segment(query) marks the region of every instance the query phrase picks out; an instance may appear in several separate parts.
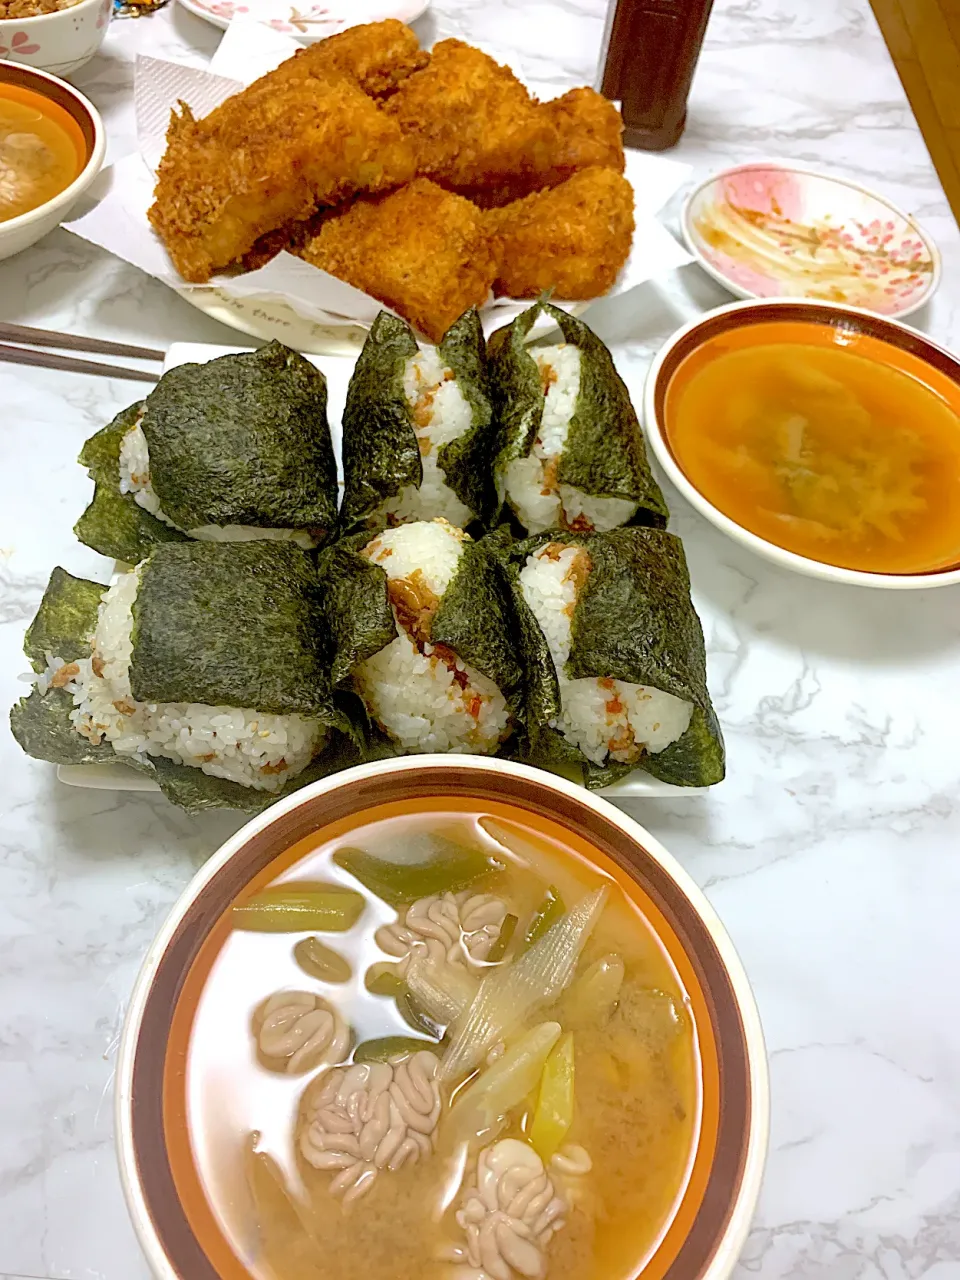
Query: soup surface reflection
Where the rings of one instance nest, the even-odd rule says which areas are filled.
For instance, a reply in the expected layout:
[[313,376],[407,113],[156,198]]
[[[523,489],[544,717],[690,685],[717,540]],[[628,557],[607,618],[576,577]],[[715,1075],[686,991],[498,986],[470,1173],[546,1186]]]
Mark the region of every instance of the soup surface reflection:
[[699,1054],[689,1003],[673,964],[635,901],[587,859],[522,823],[487,814],[450,811],[388,818],[307,851],[264,888],[234,905],[233,924],[206,977],[188,1044],[187,1112],[194,1160],[219,1227],[250,1274],[282,1280],[479,1280],[548,1277],[566,1280],[628,1280],[663,1237],[687,1179],[700,1117]]

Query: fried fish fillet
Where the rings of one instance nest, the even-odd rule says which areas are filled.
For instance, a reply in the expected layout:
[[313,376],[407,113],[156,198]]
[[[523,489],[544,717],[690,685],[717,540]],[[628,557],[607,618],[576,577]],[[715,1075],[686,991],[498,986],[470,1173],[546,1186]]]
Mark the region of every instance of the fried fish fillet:
[[427,179],[420,178],[388,195],[374,198],[359,197],[350,207],[321,215],[317,231],[295,250],[307,261],[370,294],[401,315],[433,341],[437,341],[463,312],[487,300],[495,272],[495,263],[484,223],[484,216],[470,201],[444,190]]
[[313,77],[323,80],[333,71],[355,80],[364,93],[378,99],[388,96],[408,77],[428,64],[430,56],[421,50],[415,32],[398,20],[389,19],[378,22],[356,26],[302,49],[280,66],[274,74],[280,77]]
[[[418,173],[453,191],[471,191],[501,184],[505,176],[520,172],[526,154],[534,144],[538,123],[534,100],[513,73],[476,48],[451,38],[436,45],[427,68],[409,77],[384,105],[410,140],[416,156]],[[549,131],[546,122],[541,126],[545,137]]]
[[185,104],[172,117],[149,218],[184,280],[200,283],[243,257],[258,239],[286,223],[309,217],[319,205],[333,205],[359,192],[384,190],[407,181],[415,170],[412,152],[396,124],[348,78],[333,75],[322,81],[270,75],[228,99],[203,120],[195,121]]
[[629,182],[615,170],[593,167],[579,171],[558,187],[543,190],[503,208],[490,210],[482,216],[493,239],[498,271],[494,287],[497,296],[534,297],[551,288],[559,299],[594,299],[610,289],[629,254],[634,230],[634,194]]

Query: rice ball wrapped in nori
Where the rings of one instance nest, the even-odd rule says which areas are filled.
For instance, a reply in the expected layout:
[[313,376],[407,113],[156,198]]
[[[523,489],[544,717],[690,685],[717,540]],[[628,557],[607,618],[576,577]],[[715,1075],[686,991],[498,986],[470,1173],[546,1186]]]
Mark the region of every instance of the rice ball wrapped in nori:
[[[499,503],[507,505],[521,526],[530,534],[558,527],[580,532],[605,531],[628,523],[664,527],[669,514],[664,499],[650,469],[640,426],[626,388],[606,347],[582,321],[542,301],[493,334],[488,345],[491,385],[499,431],[493,471]],[[541,313],[551,316],[565,339],[556,345],[527,347],[527,337]]]
[[104,554],[134,564],[158,542],[191,538],[210,541],[291,540],[309,549],[325,539],[336,523],[337,500],[336,468],[326,411],[327,397],[325,378],[307,359],[275,341],[257,351],[224,356],[203,364],[185,364],[167,372],[141,406],[132,406],[85,444],[80,460],[96,483],[95,498],[75,528],[79,538]]
[[340,521],[344,530],[443,518],[459,528],[488,519],[495,504],[491,467],[493,420],[487,382],[485,347],[479,315],[472,308],[449,329],[438,346],[420,348],[408,324],[382,311],[371,329],[351,379],[343,419],[344,498]]
[[520,703],[522,672],[514,647],[508,596],[502,568],[481,539],[478,543],[443,519],[396,526],[368,539],[366,534],[349,539],[323,553],[320,564],[337,647],[333,662],[333,683],[360,696],[368,714],[395,750],[412,753],[450,751],[491,754],[513,733]]
[[637,767],[664,781],[683,786],[707,786],[724,777],[724,744],[706,685],[705,651],[701,627],[689,595],[689,578],[681,542],[675,536],[660,529],[626,528],[589,535],[559,531],[538,535],[507,549],[528,672],[527,727],[532,760],[557,767],[580,764],[592,789],[610,784]]
[[27,634],[25,649],[38,673],[37,689],[10,714],[14,735],[28,753],[58,763],[125,762],[151,773],[171,799],[191,809],[216,806],[256,809],[278,796],[294,780],[307,781],[318,774],[308,771],[329,740],[331,726],[349,727],[332,705],[329,680],[330,644],[323,625],[313,558],[290,543],[262,541],[234,545],[188,542],[158,546],[134,572],[117,574],[108,588],[55,570],[37,616]]

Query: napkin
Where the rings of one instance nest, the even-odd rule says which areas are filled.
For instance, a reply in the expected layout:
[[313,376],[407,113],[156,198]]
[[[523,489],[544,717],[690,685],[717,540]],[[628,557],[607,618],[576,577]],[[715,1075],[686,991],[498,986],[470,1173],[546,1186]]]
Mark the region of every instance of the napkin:
[[[68,230],[141,269],[176,290],[185,293],[205,289],[239,303],[283,303],[304,319],[328,326],[370,326],[383,306],[376,299],[286,252],[259,269],[240,276],[214,277],[209,285],[188,285],[182,280],[145,216],[152,202],[156,168],[163,154],[171,109],[182,99],[198,118],[290,56],[300,47],[295,41],[254,21],[234,19],[206,71],[140,54],[135,68],[135,98],[138,150],[105,170],[91,192],[94,203],[64,225]],[[690,174],[689,165],[641,153],[627,152],[626,173],[636,195],[636,230],[631,253],[612,291],[617,295],[693,260],[656,218],[656,214]],[[486,331],[505,322],[530,303],[491,298],[482,311]]]

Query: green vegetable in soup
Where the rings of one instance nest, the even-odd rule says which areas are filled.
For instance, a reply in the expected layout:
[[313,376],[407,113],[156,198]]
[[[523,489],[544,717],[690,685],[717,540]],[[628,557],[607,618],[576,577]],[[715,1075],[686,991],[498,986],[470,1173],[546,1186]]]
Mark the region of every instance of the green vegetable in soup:
[[460,1095],[451,1112],[451,1129],[455,1142],[482,1133],[517,1106],[535,1089],[549,1055],[561,1034],[560,1023],[544,1022],[534,1027],[513,1044]]
[[600,958],[592,964],[573,982],[563,998],[560,1008],[560,1016],[565,1027],[574,1030],[601,1026],[606,1023],[616,1008],[624,976],[624,963],[618,955],[611,953]]
[[233,906],[232,916],[234,927],[241,930],[267,932],[294,932],[313,930],[337,932],[351,929],[359,918],[365,905],[362,895],[335,885],[306,882],[291,882],[270,887]]
[[468,887],[493,870],[495,865],[482,849],[463,845],[441,836],[433,835],[430,839],[427,859],[419,861],[389,861],[357,848],[347,847],[337,850],[332,857],[335,864],[350,873],[373,894],[395,908],[437,893],[457,892]]
[[405,989],[405,982],[396,972],[393,964],[378,964],[370,967],[367,971],[364,982],[367,990],[373,994],[386,997],[395,997]]
[[354,1063],[375,1062],[387,1062],[400,1056],[409,1057],[420,1051],[438,1052],[439,1047],[436,1043],[411,1037],[397,1036],[390,1036],[362,1042],[354,1052],[353,1059]]
[[441,1040],[443,1033],[443,1028],[436,1023],[423,1008],[405,984],[403,989],[396,997],[396,1003],[397,1009],[403,1019],[411,1028],[436,1041]]
[[554,885],[547,889],[543,900],[535,912],[524,939],[525,949],[530,947],[542,937],[550,928],[562,918],[566,911],[562,897]]
[[530,1142],[546,1163],[560,1147],[573,1122],[575,1069],[574,1062],[574,1041],[572,1033],[566,1033],[552,1050],[544,1066],[538,1100],[529,1136]]
[[294,946],[294,956],[301,969],[310,976],[325,982],[342,983],[349,981],[352,975],[352,969],[348,961],[340,954],[320,941],[317,937],[309,937],[301,940]]
[[487,961],[492,964],[502,961],[513,938],[519,923],[517,915],[510,913],[505,916],[496,939],[488,952]]

